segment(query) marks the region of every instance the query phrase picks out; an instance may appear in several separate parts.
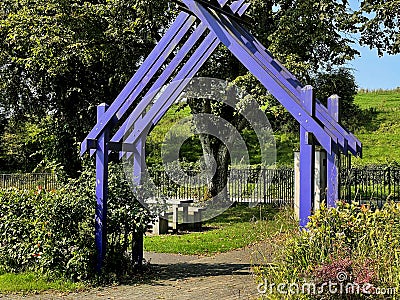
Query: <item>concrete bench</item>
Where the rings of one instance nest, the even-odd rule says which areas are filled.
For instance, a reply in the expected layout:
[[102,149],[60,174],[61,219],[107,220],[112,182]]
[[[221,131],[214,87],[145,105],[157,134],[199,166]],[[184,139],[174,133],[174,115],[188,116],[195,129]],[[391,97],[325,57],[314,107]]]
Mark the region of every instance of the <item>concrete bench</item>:
[[154,223],[152,227],[152,233],[155,235],[159,235],[168,233],[169,228],[168,223],[168,219],[172,214],[172,212],[163,212],[161,216],[157,216]]
[[191,199],[186,199],[188,200],[181,200],[178,202],[172,204],[172,211],[173,215],[172,216],[172,229],[174,232],[178,231],[178,226],[179,212],[180,208],[182,212],[182,223],[184,224],[188,223],[189,219],[189,206],[195,202]]
[[[194,201],[190,199],[185,200],[179,200],[169,201],[170,209],[168,212],[164,212],[162,215],[157,217],[153,226],[152,227],[152,233],[156,235],[166,234],[171,228],[172,232],[176,232],[180,229],[189,229],[200,230],[202,226],[201,219],[202,221],[202,215],[205,208],[192,206]],[[171,215],[172,217],[172,222],[169,223]]]
[[189,227],[190,227],[195,230],[201,230],[202,226],[202,214],[206,209],[207,208],[199,207],[189,207],[189,215],[188,222]]

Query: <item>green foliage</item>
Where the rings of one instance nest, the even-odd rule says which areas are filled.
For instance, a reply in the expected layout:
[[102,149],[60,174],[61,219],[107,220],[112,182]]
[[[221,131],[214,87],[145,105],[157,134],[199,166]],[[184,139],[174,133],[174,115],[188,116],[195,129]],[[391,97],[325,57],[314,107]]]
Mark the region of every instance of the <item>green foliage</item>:
[[[312,76],[319,71],[327,70],[333,66],[339,66],[344,64],[347,60],[351,60],[358,52],[352,48],[353,41],[343,34],[351,30],[347,21],[349,17],[348,5],[348,1],[333,1],[329,0],[317,1],[289,1],[285,0],[281,1],[267,1],[269,2],[255,0],[253,10],[258,17],[256,20],[262,20],[255,31],[264,41],[265,39],[269,50],[292,72],[298,77],[300,81],[309,82]],[[259,15],[264,13],[263,8],[267,6],[272,12],[269,18],[263,18]]]
[[0,107],[5,109],[14,123],[22,123],[26,122],[38,124],[38,119],[45,118],[50,112],[54,117],[54,128],[53,133],[57,138],[53,146],[57,150],[43,149],[43,154],[48,157],[56,154],[57,162],[63,166],[68,175],[76,177],[82,163],[79,159],[77,143],[81,142],[96,120],[96,105],[105,102],[111,103],[119,93],[143,59],[154,46],[163,30],[170,21],[174,12],[167,9],[168,1],[129,0],[89,1],[68,0],[64,1],[52,0],[43,2],[38,0],[4,0],[0,8],[0,91]]
[[2,241],[0,251],[0,265],[5,272],[17,272],[31,270],[41,272],[59,272],[67,276],[77,279],[85,279],[91,274],[94,261],[93,229],[94,201],[87,201],[91,198],[82,192],[71,189],[68,192],[64,190],[47,192],[42,190],[34,191],[22,191],[12,190],[2,191],[0,196],[1,216],[0,232]]
[[[78,179],[72,180],[62,189],[55,191],[20,191],[12,189],[0,191],[0,233],[1,237],[0,250],[0,268],[5,272],[14,272],[33,271],[45,274],[58,274],[74,280],[90,279],[94,275],[95,257],[94,231],[95,197],[94,193],[95,183],[95,177],[92,171],[84,171]],[[108,234],[109,246],[106,261],[106,273],[111,272],[118,274],[131,271],[126,267],[132,264],[127,253],[131,241],[139,234],[143,232],[150,220],[150,216],[134,199],[119,167],[111,165],[110,169],[109,190],[109,219]]]
[[[351,60],[358,52],[351,47],[354,43],[345,33],[351,32],[354,28],[355,24],[348,22],[352,15],[347,1],[337,1],[325,0],[316,2],[311,0],[293,1],[281,0],[277,1],[267,0],[251,0],[247,15],[253,18],[252,31],[274,56],[279,60],[302,81],[309,82],[314,73],[326,70],[333,66],[343,65],[347,60]],[[202,71],[202,76],[214,76],[232,81],[247,72],[240,64],[225,48],[221,46]]]
[[[274,265],[260,269],[260,273],[268,282],[277,284],[282,283],[294,283],[313,282],[317,285],[330,280],[337,283],[338,272],[346,272],[347,278],[345,284],[356,282],[360,284],[369,283],[373,288],[400,288],[399,272],[400,262],[398,251],[400,244],[400,204],[388,203],[380,210],[373,211],[369,207],[339,202],[337,208],[329,208],[323,207],[312,216],[306,230],[300,232],[288,241]],[[315,299],[304,295],[291,295],[293,299]],[[327,299],[343,299],[338,295],[325,295]],[[271,299],[280,299],[276,293]],[[378,299],[380,295],[373,295]]]
[[340,98],[339,102],[340,122],[347,128],[352,131],[360,128],[372,122],[373,116],[373,112],[368,110],[363,110],[355,103],[354,103],[357,92],[357,87],[354,76],[351,70],[344,68],[339,68],[335,70],[330,70],[330,72],[318,74],[314,80],[313,85],[317,98],[326,106],[328,97],[334,95],[338,95]]
[[274,131],[292,132],[298,127],[294,119],[286,109],[282,106],[278,100],[274,98],[256,78],[250,73],[246,73],[244,76],[240,76],[235,79],[234,83],[244,90],[259,104],[262,109],[266,114],[269,121]]
[[2,166],[1,172],[13,172],[17,171],[26,172],[47,172],[58,171],[59,175],[62,171],[61,168],[57,168],[56,164],[61,164],[58,160],[57,136],[56,135],[58,125],[57,120],[53,115],[48,115],[43,118],[38,118],[33,116],[24,122],[13,119],[9,120],[3,132],[2,139],[3,145],[0,146],[3,153],[5,162]]
[[360,44],[363,45],[367,45],[371,48],[377,48],[378,54],[382,56],[385,51],[390,54],[396,54],[400,53],[400,35],[399,31],[400,19],[400,0],[363,0],[359,9],[353,13],[352,19],[354,22],[359,24],[359,32],[361,33]]

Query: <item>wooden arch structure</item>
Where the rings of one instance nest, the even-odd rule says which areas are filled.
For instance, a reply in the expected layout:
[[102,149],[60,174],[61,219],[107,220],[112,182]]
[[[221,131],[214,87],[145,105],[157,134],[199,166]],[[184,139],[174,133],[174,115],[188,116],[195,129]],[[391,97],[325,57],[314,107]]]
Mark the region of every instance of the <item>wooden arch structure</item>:
[[[126,86],[110,106],[103,104],[98,107],[98,118],[97,123],[81,144],[81,156],[86,152],[96,155],[96,245],[98,252],[98,271],[102,268],[106,247],[107,190],[108,180],[108,156],[110,151],[131,152],[134,156],[134,176],[139,181],[144,162],[144,144],[149,128],[155,125],[179,96],[185,87],[211,55],[220,43],[224,44],[231,52],[293,116],[300,124],[300,226],[305,226],[311,213],[314,194],[314,156],[316,144],[321,146],[327,151],[327,206],[334,206],[339,197],[338,166],[339,153],[361,156],[362,145],[355,136],[339,124],[339,99],[336,95],[329,98],[327,107],[314,98],[312,86],[303,87],[297,79],[267,51],[265,47],[245,28],[245,20],[243,16],[250,4],[242,0],[235,1],[221,0],[175,0],[183,10]],[[152,106],[150,95],[168,82],[179,82],[162,90],[162,94]],[[134,128],[128,138],[123,136],[133,123]],[[111,130],[120,126],[112,136]],[[151,84],[153,78],[155,82]]]

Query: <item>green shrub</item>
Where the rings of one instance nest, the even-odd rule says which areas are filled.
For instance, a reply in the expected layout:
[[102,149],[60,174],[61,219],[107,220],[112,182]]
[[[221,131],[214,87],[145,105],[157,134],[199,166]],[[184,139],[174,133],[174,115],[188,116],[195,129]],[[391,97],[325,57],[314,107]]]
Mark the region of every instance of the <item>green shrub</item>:
[[[380,210],[372,210],[368,207],[339,202],[337,208],[329,208],[323,207],[312,216],[306,230],[301,231],[288,241],[274,264],[259,269],[260,280],[277,285],[281,283],[287,284],[296,283],[300,285],[305,282],[312,283],[319,287],[330,282],[334,283],[367,285],[372,295],[360,293],[356,295],[338,294],[309,295],[300,293],[296,295],[281,295],[274,288],[268,299],[362,299],[367,298],[380,299],[383,295],[374,294],[378,289],[387,288],[400,289],[400,204],[388,203]],[[344,274],[344,278],[339,278],[340,274]]]
[[93,200],[89,201],[85,194],[78,194],[73,190],[63,190],[47,192],[42,190],[36,191],[20,191],[12,189],[0,192],[0,208],[1,214],[0,233],[1,237],[0,250],[0,264],[5,272],[18,272],[30,270],[45,272],[49,271],[62,273],[67,276],[79,279],[85,278],[91,273],[90,268],[93,263],[94,252],[93,239],[93,230],[94,222],[92,221],[94,212]]
[[[59,274],[72,279],[79,280],[90,278],[94,273],[96,253],[94,241],[95,187],[95,176],[92,171],[84,171],[78,179],[72,180],[61,189],[56,191],[22,191],[11,189],[0,191],[0,269],[4,272],[15,272],[32,271],[55,274]],[[143,232],[150,219],[149,214],[134,200],[127,183],[124,179],[121,171],[118,166],[110,166],[109,193],[108,234],[109,245],[106,260],[106,274],[110,272],[119,273],[123,270],[127,270],[126,265],[130,263],[127,253],[133,235]]]

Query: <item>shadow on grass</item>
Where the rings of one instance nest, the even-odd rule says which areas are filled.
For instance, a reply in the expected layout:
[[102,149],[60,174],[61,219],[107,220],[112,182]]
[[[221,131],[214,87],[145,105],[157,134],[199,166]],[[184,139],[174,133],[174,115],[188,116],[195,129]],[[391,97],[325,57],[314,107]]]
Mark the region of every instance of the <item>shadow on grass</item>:
[[247,204],[243,204],[237,203],[224,212],[220,215],[216,217],[205,222],[204,223],[205,226],[215,224],[215,223],[228,224],[233,222],[237,223],[241,223],[258,220],[272,220],[279,211],[279,207],[269,204],[265,205],[265,204],[258,205],[250,208]]

